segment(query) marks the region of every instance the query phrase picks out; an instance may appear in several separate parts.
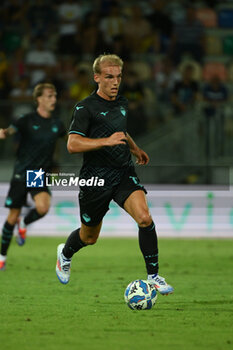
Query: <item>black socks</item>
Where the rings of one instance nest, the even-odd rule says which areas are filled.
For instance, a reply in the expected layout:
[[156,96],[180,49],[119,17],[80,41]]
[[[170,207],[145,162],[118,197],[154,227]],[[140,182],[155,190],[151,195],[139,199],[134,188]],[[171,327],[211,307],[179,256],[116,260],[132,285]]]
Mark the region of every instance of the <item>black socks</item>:
[[36,209],[34,208],[35,209],[31,209],[27,215],[25,216],[24,221],[25,225],[31,224],[33,222],[45,216],[45,214],[42,215],[38,213]]
[[1,254],[5,256],[9,247],[13,234],[14,226],[16,225],[12,225],[10,224],[6,221],[3,226],[2,231],[1,249]]
[[139,227],[139,245],[145,261],[146,265],[147,273],[150,274],[157,274],[158,272],[159,267],[158,262],[158,247],[157,236],[154,223],[153,222],[147,227]]
[[72,256],[82,248],[86,246],[86,244],[80,239],[80,235],[79,234],[80,228],[71,233],[69,237],[68,237],[62,252],[65,257],[69,259],[73,257]]

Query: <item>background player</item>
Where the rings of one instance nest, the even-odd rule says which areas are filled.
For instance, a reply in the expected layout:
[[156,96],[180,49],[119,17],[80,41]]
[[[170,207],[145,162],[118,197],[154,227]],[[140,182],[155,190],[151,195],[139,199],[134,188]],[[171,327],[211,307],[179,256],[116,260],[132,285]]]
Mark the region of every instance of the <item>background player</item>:
[[[33,93],[34,100],[37,104],[37,108],[35,112],[27,114],[14,121],[7,129],[0,129],[0,139],[4,139],[10,135],[18,133],[20,137],[15,165],[9,191],[4,205],[9,208],[9,213],[2,229],[1,251],[0,258],[0,270],[4,270],[6,265],[6,255],[13,235],[13,231],[16,223],[18,224],[18,234],[17,241],[19,245],[23,245],[26,237],[26,226],[31,223],[41,218],[48,212],[50,205],[50,194],[47,187],[37,188],[26,188],[26,170],[43,169],[45,172],[51,169],[56,142],[58,138],[65,135],[65,128],[60,119],[52,115],[56,105],[56,89],[53,84],[43,83],[35,86]],[[35,203],[35,207],[28,212],[24,219],[19,219],[21,209],[26,203],[27,193],[30,193]]]
[[56,271],[59,281],[65,284],[69,282],[71,259],[73,254],[87,245],[94,244],[97,240],[101,229],[103,217],[109,209],[109,203],[113,199],[132,216],[139,226],[139,243],[146,265],[149,280],[154,283],[158,291],[162,294],[168,294],[173,292],[173,288],[164,281],[166,280],[158,275],[158,258],[157,235],[148,207],[145,195],[146,191],[140,183],[135,171],[131,158],[131,153],[136,157],[137,163],[143,165],[149,163],[149,156],[137,146],[127,132],[127,99],[118,94],[122,73],[123,62],[117,55],[101,55],[95,61],[93,66],[94,74],[94,79],[98,86],[97,92],[78,103],[75,107],[70,128],[67,147],[70,153],[84,152],[84,161],[79,177],[85,179],[94,176],[104,179],[105,183],[104,188],[82,187],[79,194],[81,222],[81,228],[72,232],[68,238],[65,244],[59,244],[57,251],[57,260]]

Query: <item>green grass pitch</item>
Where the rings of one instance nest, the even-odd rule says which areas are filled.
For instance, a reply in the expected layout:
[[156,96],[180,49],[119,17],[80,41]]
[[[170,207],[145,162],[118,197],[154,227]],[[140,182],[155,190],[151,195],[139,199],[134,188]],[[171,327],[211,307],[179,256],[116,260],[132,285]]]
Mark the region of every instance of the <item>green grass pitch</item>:
[[24,247],[18,247],[14,241],[9,251],[7,270],[0,272],[0,350],[64,350],[68,349],[93,350],[147,350],[151,349],[226,350],[233,348],[233,240],[224,240],[204,239],[200,240],[184,239],[159,239],[160,259],[160,272],[175,289],[175,294],[167,296],[158,296],[157,302],[152,310],[132,311],[125,305],[123,296],[125,288],[130,281],[146,277],[143,258],[140,253],[136,239],[114,239],[100,238],[97,244],[81,250],[73,259],[71,279],[68,285],[61,285],[55,274],[56,246],[65,239],[55,238],[29,238]]

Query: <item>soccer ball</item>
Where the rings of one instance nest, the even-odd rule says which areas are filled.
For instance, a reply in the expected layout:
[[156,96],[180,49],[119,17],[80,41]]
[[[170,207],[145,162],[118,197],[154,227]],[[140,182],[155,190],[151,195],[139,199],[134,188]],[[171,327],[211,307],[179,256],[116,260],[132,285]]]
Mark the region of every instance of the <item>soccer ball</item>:
[[125,301],[129,308],[133,309],[134,310],[140,310],[151,309],[154,304],[155,304],[157,297],[157,293],[155,288],[154,285],[145,280],[143,280],[137,279],[139,280],[132,281],[126,288],[124,295]]

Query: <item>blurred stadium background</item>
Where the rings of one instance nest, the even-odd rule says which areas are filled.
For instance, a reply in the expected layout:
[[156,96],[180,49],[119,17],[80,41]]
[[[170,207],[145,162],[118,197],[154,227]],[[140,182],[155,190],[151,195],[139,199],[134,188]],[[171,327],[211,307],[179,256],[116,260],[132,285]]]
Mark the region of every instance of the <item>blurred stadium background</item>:
[[[149,153],[151,159],[149,167],[137,169],[142,182],[150,189],[148,198],[151,209],[162,235],[181,236],[232,236],[233,216],[233,203],[231,187],[233,148],[233,105],[232,100],[233,78],[233,1],[181,1],[105,0],[30,1],[16,0],[2,1],[0,16],[0,127],[7,127],[13,119],[32,110],[33,106],[31,96],[34,85],[44,81],[54,83],[58,91],[58,101],[57,112],[68,127],[73,105],[94,90],[91,66],[94,59],[98,54],[112,52],[121,56],[125,63],[121,92],[129,99],[129,132],[140,146]],[[31,234],[66,234],[77,225],[77,197],[74,191],[59,191],[55,189],[53,206],[48,216],[32,227]],[[4,200],[12,170],[18,139],[9,139],[0,142],[0,188],[1,224],[5,217]],[[135,227],[113,203],[110,212],[106,218],[103,234],[116,234],[124,228],[124,234],[135,235]],[[60,141],[54,162],[55,170],[64,172],[80,166],[82,158],[69,155],[63,141]]]

